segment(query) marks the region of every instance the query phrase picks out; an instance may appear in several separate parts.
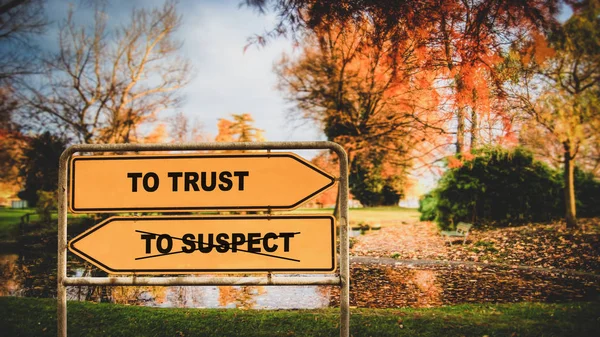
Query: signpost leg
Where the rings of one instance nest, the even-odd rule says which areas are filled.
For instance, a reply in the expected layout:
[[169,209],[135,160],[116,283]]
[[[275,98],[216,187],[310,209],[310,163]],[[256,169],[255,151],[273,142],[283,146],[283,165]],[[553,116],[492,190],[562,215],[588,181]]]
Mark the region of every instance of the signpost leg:
[[339,192],[340,195],[339,216],[338,222],[340,227],[340,282],[341,289],[340,296],[340,337],[350,337],[350,319],[349,296],[350,277],[349,272],[349,249],[348,226],[349,213],[348,204],[349,187],[348,186],[348,162],[346,153],[341,146],[335,144],[333,149],[338,155],[340,165]]
[[67,167],[68,159],[72,153],[66,151],[60,156],[59,167],[58,196],[58,249],[57,258],[58,262],[57,269],[57,335],[60,337],[67,337],[67,308],[66,287],[63,281],[66,279],[67,249]]
[[341,323],[340,334],[341,337],[348,337],[350,329],[349,293],[349,280],[350,282],[349,273],[348,241],[347,238],[347,220],[342,216],[339,222],[340,226],[341,238],[340,242],[341,246],[340,253],[341,251],[340,265],[341,267],[340,272],[341,282],[340,305],[341,315],[340,319]]
[[[66,290],[64,286],[58,286],[57,297],[57,335],[61,337],[67,337],[67,325],[66,327],[67,315]],[[58,278],[58,283],[62,282],[61,278]]]

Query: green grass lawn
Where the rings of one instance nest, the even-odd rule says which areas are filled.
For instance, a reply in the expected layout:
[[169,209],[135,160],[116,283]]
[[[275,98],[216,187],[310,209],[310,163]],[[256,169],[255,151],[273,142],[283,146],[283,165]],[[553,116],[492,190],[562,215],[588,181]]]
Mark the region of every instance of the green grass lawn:
[[[350,209],[350,223],[366,222],[370,224],[380,223],[384,227],[390,223],[403,221],[407,222],[418,221],[420,214],[416,209],[405,208],[389,206],[390,207],[354,208]],[[0,240],[12,240],[16,239],[19,224],[22,216],[28,213],[34,213],[30,217],[30,221],[37,222],[39,218],[33,208],[22,209],[0,208]],[[291,212],[277,212],[281,214],[332,214],[334,210],[330,208],[320,209],[312,209],[304,208],[295,210]],[[69,214],[70,219],[78,217],[87,216],[84,214]],[[53,219],[57,219],[57,214],[53,213]]]
[[[418,221],[420,214],[416,209],[393,206],[388,206],[384,207],[356,208],[349,209],[349,214],[351,223],[361,222],[366,222],[371,224],[381,222],[382,226],[384,226],[394,221],[403,221],[407,222]],[[329,214],[333,214],[333,209],[329,208],[321,209],[300,208],[291,212],[293,214],[307,214],[311,213],[316,214],[320,214],[324,213]]]
[[0,208],[0,226],[6,226],[20,223],[20,218],[24,215],[28,213],[35,213],[35,209],[31,208],[20,209],[4,208]]
[[[302,310],[282,310],[194,309],[157,308],[78,302],[68,302],[68,331],[70,336],[339,336],[339,309]],[[426,309],[353,309],[351,319],[351,336],[568,336],[600,336],[600,303],[577,303],[555,304],[520,303],[499,305],[489,304],[465,305]],[[4,336],[56,336],[56,300],[50,299],[0,297],[0,330]]]
[[[0,240],[4,239],[13,238],[17,235],[18,225],[21,221],[21,217],[28,213],[35,213],[35,209],[31,208],[21,209],[4,208],[0,208]],[[38,219],[37,214],[35,214],[30,217],[30,221],[35,221]]]
[[[36,210],[33,208],[19,209],[5,208],[0,208],[0,240],[16,240],[17,238],[19,225],[21,221],[21,217],[27,214],[31,214],[29,218],[29,222],[35,222],[39,221],[39,217],[36,213]],[[87,215],[85,214],[68,214],[69,219],[84,217]],[[52,220],[57,220],[58,217],[55,211],[52,215]]]

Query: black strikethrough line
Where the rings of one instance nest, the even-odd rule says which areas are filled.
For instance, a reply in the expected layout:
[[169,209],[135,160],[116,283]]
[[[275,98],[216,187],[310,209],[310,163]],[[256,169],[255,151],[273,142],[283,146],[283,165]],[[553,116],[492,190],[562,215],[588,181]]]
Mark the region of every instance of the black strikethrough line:
[[[293,261],[296,262],[300,262],[300,260],[285,257],[276,255],[249,251],[243,249],[237,248],[238,251],[259,255],[275,258]],[[175,252],[163,253],[154,255],[135,258],[135,260],[140,260],[157,257],[182,253],[184,252],[183,250]],[[149,232],[138,230],[135,231],[139,233],[155,235],[159,236],[160,234]],[[183,241],[183,239],[181,238],[169,236],[173,239],[179,240]],[[213,249],[214,248],[225,246],[222,244],[217,246],[213,245]],[[259,242],[265,238],[261,238],[256,240],[252,240],[253,242],[257,241]],[[208,245],[208,243],[202,242],[203,245]],[[300,232],[295,232],[292,234],[300,234]],[[190,241],[196,243],[201,243],[198,241]],[[199,250],[198,248],[194,250]],[[193,252],[187,252],[192,253]]]

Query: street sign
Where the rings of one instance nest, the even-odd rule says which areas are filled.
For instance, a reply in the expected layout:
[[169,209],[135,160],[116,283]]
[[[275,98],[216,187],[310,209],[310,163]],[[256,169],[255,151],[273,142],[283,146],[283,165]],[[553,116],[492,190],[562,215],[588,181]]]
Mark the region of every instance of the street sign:
[[238,153],[230,154],[191,155],[187,154],[169,155],[86,156],[75,156],[70,161],[70,210],[77,213],[90,212],[224,210],[286,210],[293,209],[334,185],[335,178],[293,153]]
[[274,215],[270,216],[202,216],[112,217],[81,234],[68,243],[69,251],[111,274],[171,274],[217,272],[241,272],[245,273],[260,272],[331,272],[335,271],[335,221],[332,216],[318,215],[307,215],[293,216]]

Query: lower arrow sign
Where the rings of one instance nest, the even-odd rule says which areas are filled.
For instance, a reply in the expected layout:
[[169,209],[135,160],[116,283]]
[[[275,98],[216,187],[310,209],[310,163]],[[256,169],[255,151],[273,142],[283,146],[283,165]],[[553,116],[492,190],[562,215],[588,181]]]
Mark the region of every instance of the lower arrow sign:
[[219,272],[333,272],[335,268],[335,219],[331,216],[314,215],[290,216],[167,216],[138,218],[132,217],[112,217],[81,234],[69,242],[69,251],[111,274],[169,274]]

